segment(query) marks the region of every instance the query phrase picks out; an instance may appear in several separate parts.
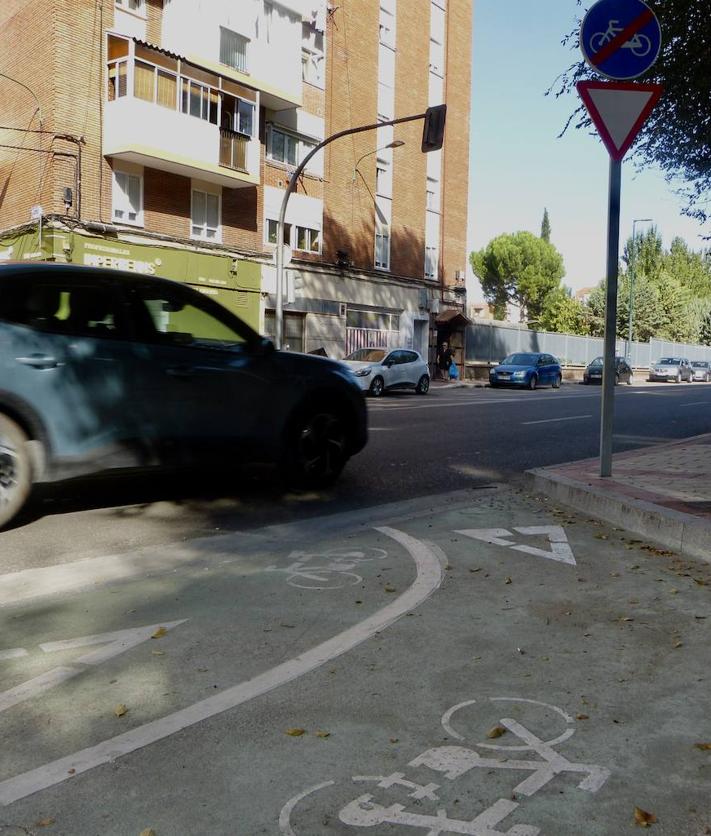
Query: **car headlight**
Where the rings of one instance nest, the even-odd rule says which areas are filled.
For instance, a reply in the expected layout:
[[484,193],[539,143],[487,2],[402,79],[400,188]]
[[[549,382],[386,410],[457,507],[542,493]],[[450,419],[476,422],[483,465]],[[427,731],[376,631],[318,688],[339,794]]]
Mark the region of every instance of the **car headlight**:
[[526,376],[526,372],[524,371],[517,371],[513,373],[513,378],[520,379],[524,378]]
[[357,370],[354,373],[356,377],[364,377],[370,375],[372,372],[372,368],[368,367]]

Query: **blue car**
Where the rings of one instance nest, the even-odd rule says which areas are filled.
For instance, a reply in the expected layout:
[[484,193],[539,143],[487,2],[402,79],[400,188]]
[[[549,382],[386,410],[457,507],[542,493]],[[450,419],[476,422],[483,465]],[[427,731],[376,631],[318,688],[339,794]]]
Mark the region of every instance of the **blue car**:
[[318,357],[279,351],[232,313],[197,291],[176,282],[116,271],[66,265],[26,263],[0,266],[0,527],[9,522],[23,507],[33,484],[116,469],[215,463],[233,473],[243,464],[274,464],[291,483],[314,487],[328,485],[337,478],[349,458],[363,448],[368,438],[364,397],[354,376],[338,362]]
[[538,353],[515,353],[507,356],[498,366],[491,369],[489,374],[490,384],[493,388],[500,386],[516,386],[523,387],[533,390],[542,385],[550,385],[554,388],[559,388],[562,381],[562,369],[559,361],[550,354]]

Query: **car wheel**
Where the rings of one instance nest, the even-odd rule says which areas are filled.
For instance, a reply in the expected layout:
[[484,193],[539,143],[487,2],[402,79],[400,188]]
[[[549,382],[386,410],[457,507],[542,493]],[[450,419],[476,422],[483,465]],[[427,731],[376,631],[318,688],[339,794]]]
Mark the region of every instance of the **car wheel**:
[[300,412],[292,422],[287,437],[287,446],[282,472],[289,484],[301,488],[317,488],[328,487],[338,478],[348,459],[347,450],[348,436],[346,423],[341,413],[332,407],[325,405],[321,407],[313,407]]
[[422,375],[415,389],[415,392],[420,395],[425,395],[429,392],[430,381],[429,376],[425,375]]
[[679,372],[676,377],[675,382],[676,384],[680,384],[682,381],[682,377],[680,372]]
[[627,383],[629,386],[633,385],[633,377],[631,374],[628,376]]
[[32,468],[27,446],[28,439],[24,432],[12,421],[7,417],[0,415],[0,529],[16,516],[25,504],[30,494],[32,482]]
[[369,388],[369,392],[371,396],[375,397],[379,397],[383,394],[384,390],[384,379],[380,376],[378,376],[373,379]]
[[528,385],[529,390],[535,390],[537,387],[538,380],[537,375],[533,374],[529,380]]
[[554,380],[552,385],[554,389],[559,389],[561,385],[562,379],[561,375],[557,375],[555,379]]

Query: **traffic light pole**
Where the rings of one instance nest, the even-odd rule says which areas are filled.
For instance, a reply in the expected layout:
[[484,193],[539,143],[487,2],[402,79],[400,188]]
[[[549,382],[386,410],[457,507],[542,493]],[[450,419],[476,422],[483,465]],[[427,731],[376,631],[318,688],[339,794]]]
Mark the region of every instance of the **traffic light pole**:
[[290,177],[289,183],[283,198],[279,215],[277,233],[276,260],[276,283],[275,344],[277,349],[281,349],[283,340],[284,252],[284,230],[286,213],[289,199],[296,189],[298,181],[307,165],[316,154],[327,145],[337,139],[354,134],[375,130],[385,127],[425,119],[429,111],[419,114],[353,128],[338,132],[326,138],[309,152]]

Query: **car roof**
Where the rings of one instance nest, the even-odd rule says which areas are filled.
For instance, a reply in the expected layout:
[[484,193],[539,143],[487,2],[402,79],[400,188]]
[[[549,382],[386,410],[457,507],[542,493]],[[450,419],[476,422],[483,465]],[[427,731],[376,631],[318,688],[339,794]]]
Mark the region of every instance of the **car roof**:
[[177,281],[140,273],[97,267],[67,263],[41,262],[19,262],[11,261],[0,263],[0,281],[11,277],[29,274],[34,276],[41,275],[49,279],[54,275],[60,276],[68,274],[80,278],[111,279],[116,281],[138,283],[148,281],[157,285],[176,286],[186,287],[185,283]]

